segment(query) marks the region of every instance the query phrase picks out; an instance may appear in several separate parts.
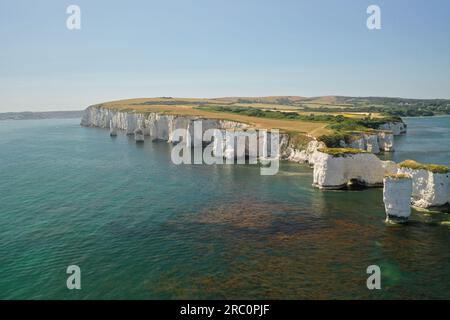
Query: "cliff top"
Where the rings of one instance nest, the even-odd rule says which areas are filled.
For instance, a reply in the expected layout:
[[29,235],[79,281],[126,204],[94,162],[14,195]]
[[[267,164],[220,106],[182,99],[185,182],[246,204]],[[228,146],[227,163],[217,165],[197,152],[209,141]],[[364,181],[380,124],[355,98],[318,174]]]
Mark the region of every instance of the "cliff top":
[[434,173],[440,173],[444,174],[450,172],[450,167],[444,165],[432,164],[426,164],[417,162],[413,160],[406,160],[398,164],[402,168],[408,168],[412,169],[419,170],[421,169],[430,171]]
[[[115,101],[94,105],[98,107],[128,112],[145,113],[157,113],[187,116],[195,116],[213,119],[228,120],[245,123],[256,128],[272,129],[276,128],[282,131],[312,136],[317,138],[326,135],[331,135],[338,131],[345,131],[356,130],[372,132],[382,123],[401,121],[401,119],[390,117],[385,117],[378,113],[356,111],[342,111],[343,105],[333,105],[335,99],[315,99],[296,96],[271,96],[269,97],[229,97],[208,99],[204,98],[175,98],[169,97],[132,99]],[[310,104],[320,102],[320,106],[314,107]],[[322,108],[323,104],[327,104],[326,111]]]
[[[248,124],[255,128],[274,129],[279,129],[286,132],[294,132],[300,134],[307,134],[315,137],[332,132],[327,127],[329,123],[317,121],[309,121],[294,119],[282,119],[270,118],[218,111],[208,107],[211,106],[225,106],[235,105],[240,98],[197,99],[189,98],[142,98],[116,101],[99,104],[93,106],[125,112],[148,113],[156,113],[177,115],[184,116],[196,116],[210,119],[229,120]],[[282,106],[274,104],[264,104],[264,108],[271,109]],[[248,106],[249,109],[257,110],[256,106]],[[277,97],[265,97],[269,101]],[[282,108],[294,108],[286,106]],[[262,107],[259,102],[258,107]]]
[[404,179],[411,179],[411,176],[408,174],[401,173],[397,173],[395,174],[389,174],[385,175],[386,178],[397,179],[397,180]]
[[331,155],[334,157],[344,157],[349,155],[358,154],[368,153],[367,151],[359,149],[349,148],[319,148],[318,151],[324,153]]

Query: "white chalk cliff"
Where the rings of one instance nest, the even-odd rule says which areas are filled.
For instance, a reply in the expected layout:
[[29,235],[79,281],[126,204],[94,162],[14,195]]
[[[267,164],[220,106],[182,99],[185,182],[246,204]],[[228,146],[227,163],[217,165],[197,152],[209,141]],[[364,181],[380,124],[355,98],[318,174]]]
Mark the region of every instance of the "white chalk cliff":
[[112,125],[112,121],[110,121],[110,136],[117,136],[117,129]]
[[[85,110],[81,121],[81,125],[89,127],[111,128],[116,129],[123,130],[130,135],[134,134],[136,129],[142,129],[145,136],[149,136],[153,140],[160,140],[173,142],[173,134],[176,129],[184,129],[191,133],[191,138],[193,138],[194,125],[194,121],[201,120],[202,124],[202,135],[208,129],[216,128],[219,129],[243,129],[248,127],[247,124],[226,120],[204,119],[200,117],[173,115],[167,115],[155,113],[138,113],[122,111],[118,111],[98,106],[91,106]],[[193,146],[200,146],[203,142],[192,139],[187,142]]]
[[258,144],[259,138],[258,134],[255,130],[247,129],[236,129],[232,130],[218,129],[214,138],[212,152],[215,157],[222,157],[226,159],[244,159],[248,157],[256,159],[258,155]]
[[400,167],[397,173],[407,174],[412,177],[412,190],[411,201],[414,206],[425,208],[438,207],[450,204],[450,172],[444,173],[435,173],[431,171],[423,169],[411,169],[413,168]]
[[411,209],[410,202],[412,190],[412,180],[410,176],[398,175],[391,175],[384,178],[383,199],[387,220],[400,221],[406,221],[409,217],[411,213]]
[[281,135],[280,144],[281,155],[281,159],[294,162],[301,163],[308,163],[313,165],[318,152],[317,149],[326,147],[325,143],[320,141],[315,140],[313,137],[310,137],[312,140],[307,143],[305,147],[301,148],[295,145],[289,135],[285,134]]
[[398,135],[403,134],[407,132],[407,126],[405,123],[401,122],[390,122],[388,123],[382,124],[377,128],[380,130],[386,130],[391,131],[394,135]]
[[365,132],[361,133],[355,132],[352,135],[350,142],[340,141],[340,146],[344,148],[352,148],[364,150],[377,154],[381,152],[390,152],[394,151],[394,136],[397,135],[403,134],[407,132],[407,125],[400,121],[398,122],[389,122],[379,125],[377,129],[372,132]]
[[[109,128],[112,135],[116,135],[116,130],[122,130],[130,135],[134,134],[136,129],[142,129],[144,135],[150,137],[151,140],[161,140],[171,142],[181,142],[173,136],[176,129],[186,129],[191,134],[180,139],[192,147],[200,147],[205,143],[210,143],[197,138],[209,129],[218,129],[225,136],[227,131],[232,131],[238,135],[247,136],[249,140],[253,137],[248,124],[233,121],[213,119],[205,119],[194,116],[168,115],[156,113],[138,113],[127,111],[120,111],[102,107],[98,105],[89,107],[85,110],[80,125],[94,127]],[[289,134],[280,134],[280,159],[300,163],[308,163],[313,165],[317,159],[322,157],[317,150],[325,147],[325,144],[309,136],[310,141],[300,147]],[[341,142],[342,146],[365,150],[375,153],[393,150],[393,133],[382,131],[374,133],[360,133],[348,144]],[[224,144],[214,144],[213,153],[218,155],[222,154],[226,158],[241,158],[254,154],[257,150],[249,150],[246,142],[243,146],[243,140],[233,140],[228,139]],[[397,133],[403,132],[406,128],[403,123],[389,123],[384,126],[389,130],[393,130]],[[202,126],[200,135],[194,135],[194,121],[202,121]],[[263,146],[267,148],[271,144],[262,140]],[[267,137],[270,141],[270,132]]]
[[394,135],[392,132],[384,131],[378,131],[380,132],[368,133],[354,133],[352,136],[351,141],[347,143],[341,139],[340,146],[344,148],[351,148],[365,150],[369,152],[377,154],[382,151],[386,152],[390,152],[394,151]]
[[388,174],[396,173],[397,167],[393,161],[382,161],[375,155],[371,153],[365,152],[341,155],[334,155],[319,151],[314,163],[313,185],[322,189],[339,189],[345,187],[350,181],[356,181],[360,184],[366,186],[378,186],[382,185],[384,176]]
[[[267,156],[271,156],[270,151],[271,139],[278,139],[280,136],[280,158],[284,160],[306,163],[308,162],[312,164],[317,149],[325,146],[323,142],[319,142],[313,139],[309,142],[305,148],[301,150],[296,148],[290,141],[289,135],[283,134],[276,136],[269,133],[261,140],[248,124],[233,121],[213,119],[206,119],[194,116],[168,115],[156,113],[139,113],[123,111],[119,111],[98,106],[90,106],[85,110],[81,121],[81,125],[91,127],[109,128],[111,132],[116,133],[116,130],[123,130],[130,135],[134,134],[136,129],[142,129],[144,135],[150,137],[151,140],[161,140],[171,142],[176,142],[173,135],[176,129],[186,129],[189,135],[181,139],[189,145],[195,147],[201,147],[204,142],[208,143],[211,141],[202,141],[196,137],[202,136],[205,131],[209,129],[218,129],[226,138],[226,131],[235,133],[234,139],[228,139],[223,143],[219,143],[214,139],[213,153],[217,155],[221,154],[226,158],[242,158],[250,155],[257,154],[257,150],[250,150],[246,139],[238,139],[237,137],[249,139],[258,138],[258,147],[269,148],[264,150],[269,150]],[[202,121],[201,135],[194,135],[195,126],[194,121]]]

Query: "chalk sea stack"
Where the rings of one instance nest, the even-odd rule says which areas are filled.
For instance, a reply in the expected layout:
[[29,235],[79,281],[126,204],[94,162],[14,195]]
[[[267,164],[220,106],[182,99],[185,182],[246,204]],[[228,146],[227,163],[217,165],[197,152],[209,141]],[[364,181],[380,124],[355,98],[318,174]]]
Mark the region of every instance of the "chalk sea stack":
[[138,128],[134,130],[135,141],[138,143],[143,142],[144,142],[144,131],[142,129]]
[[385,206],[386,216],[386,221],[390,221],[402,223],[407,222],[411,213],[412,177],[407,174],[392,174],[384,177],[383,200]]
[[358,149],[346,148],[318,148],[319,154],[314,161],[313,185],[321,189],[340,189],[344,188],[350,183],[357,183],[365,187],[381,186],[383,183],[383,179],[386,174],[395,173],[397,169],[396,163],[389,161],[382,161],[377,156],[372,153]]
[[417,207],[428,209],[431,208],[439,209],[444,209],[444,211],[449,211],[450,203],[450,167],[443,165],[419,163],[413,160],[405,160],[399,164],[399,168],[398,173],[409,174],[412,178],[412,204]]

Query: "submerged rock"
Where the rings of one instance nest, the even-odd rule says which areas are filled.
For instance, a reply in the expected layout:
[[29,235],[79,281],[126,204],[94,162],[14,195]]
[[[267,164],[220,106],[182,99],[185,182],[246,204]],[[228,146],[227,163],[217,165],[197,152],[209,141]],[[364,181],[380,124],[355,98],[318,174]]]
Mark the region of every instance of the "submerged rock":
[[405,222],[408,220],[411,213],[411,207],[412,181],[411,176],[403,174],[394,174],[392,175],[387,175],[384,179],[383,198],[386,214],[386,218],[388,221],[401,222]]

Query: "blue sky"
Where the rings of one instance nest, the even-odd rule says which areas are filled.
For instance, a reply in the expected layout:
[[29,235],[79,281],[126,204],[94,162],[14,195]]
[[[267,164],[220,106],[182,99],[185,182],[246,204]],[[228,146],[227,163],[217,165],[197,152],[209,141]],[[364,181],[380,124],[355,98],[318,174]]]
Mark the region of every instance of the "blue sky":
[[[122,1],[46,0],[40,1],[0,0],[0,111],[47,110],[81,109],[91,104],[123,98],[160,96],[193,97],[288,95],[316,96],[320,95],[391,96],[422,98],[450,98],[450,0],[373,0],[369,1],[331,0],[196,0]],[[80,5],[82,30],[71,31],[66,28],[66,7],[72,4]],[[371,31],[366,28],[367,7],[372,4],[380,5],[382,29]]]

